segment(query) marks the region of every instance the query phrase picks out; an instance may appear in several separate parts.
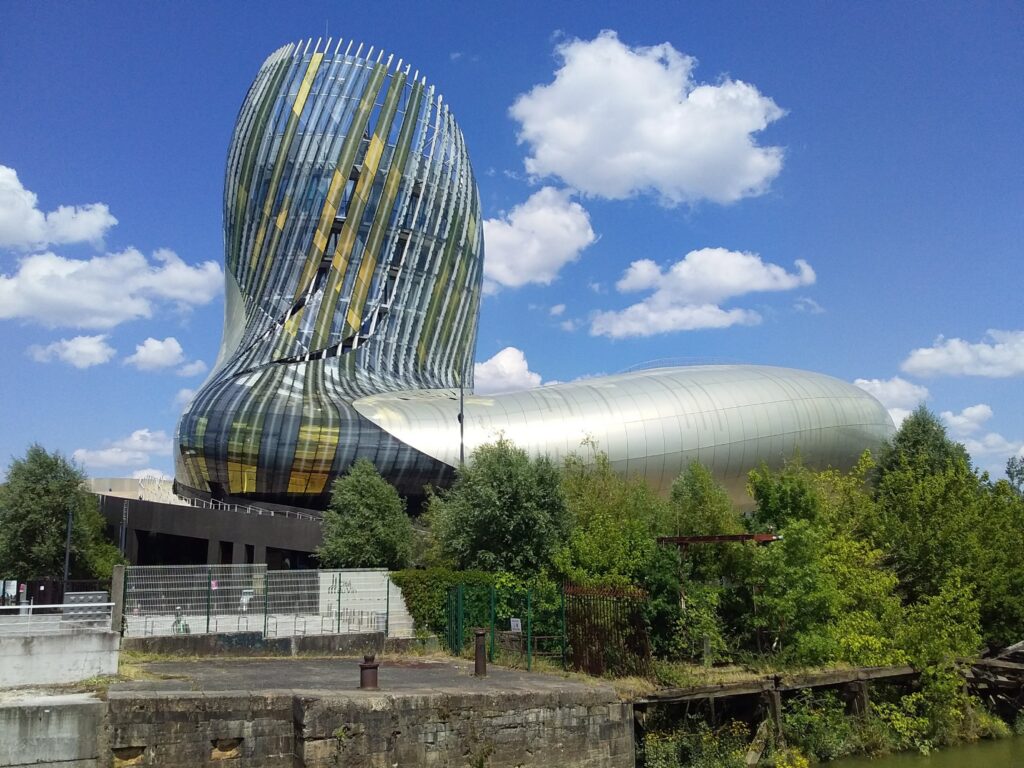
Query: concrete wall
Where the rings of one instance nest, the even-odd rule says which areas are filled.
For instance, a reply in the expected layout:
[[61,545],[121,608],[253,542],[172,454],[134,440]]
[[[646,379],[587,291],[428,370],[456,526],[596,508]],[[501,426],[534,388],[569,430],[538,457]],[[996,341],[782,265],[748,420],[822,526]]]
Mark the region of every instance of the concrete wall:
[[522,766],[558,766],[562,768],[633,768],[634,758],[632,708],[605,690],[533,693],[457,694],[360,694],[294,695],[283,692],[110,692],[108,706],[109,747],[115,764],[175,768],[222,765],[227,758],[236,766],[327,768],[331,766],[484,766],[491,768]]
[[63,684],[77,682],[91,677],[117,674],[120,635],[109,631],[80,630],[74,632],[43,634],[32,636],[18,635],[0,636],[0,688],[33,685]]
[[106,752],[100,740],[104,732],[103,723],[106,707],[105,703],[89,694],[72,694],[53,696],[20,694],[4,696],[0,701],[0,766],[60,766],[64,768],[92,768],[99,765],[100,751]]
[[178,656],[272,656],[305,654],[358,656],[368,653],[382,653],[385,642],[384,632],[334,634],[265,638],[261,632],[241,632],[203,635],[183,635],[136,637],[125,637],[122,641],[122,647],[127,651]]

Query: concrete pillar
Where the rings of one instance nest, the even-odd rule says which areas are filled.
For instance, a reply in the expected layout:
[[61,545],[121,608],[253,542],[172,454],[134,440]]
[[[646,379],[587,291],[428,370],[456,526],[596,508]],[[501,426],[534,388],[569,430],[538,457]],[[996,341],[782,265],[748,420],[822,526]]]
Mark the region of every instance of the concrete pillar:
[[254,552],[254,564],[267,564],[267,548],[265,544],[256,544]]
[[120,634],[123,626],[122,622],[124,611],[125,565],[115,565],[112,572],[111,583],[110,601],[113,603],[111,617],[111,630]]
[[235,541],[232,544],[232,564],[245,564],[246,560],[245,557],[245,545],[243,542]]
[[206,564],[211,565],[220,564],[220,544],[219,540],[215,538],[208,539],[208,547],[206,559]]

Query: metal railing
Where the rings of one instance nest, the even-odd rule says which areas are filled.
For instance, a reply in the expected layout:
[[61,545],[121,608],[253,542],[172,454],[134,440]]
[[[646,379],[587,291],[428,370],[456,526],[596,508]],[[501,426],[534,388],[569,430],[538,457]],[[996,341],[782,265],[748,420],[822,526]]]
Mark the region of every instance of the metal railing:
[[316,521],[322,520],[321,516],[315,514],[286,509],[274,510],[260,507],[222,502],[214,500],[196,499],[178,496],[184,505],[200,508],[234,512],[252,515]]
[[102,631],[110,629],[113,604],[109,602],[91,603],[27,604],[0,607],[0,635],[30,635],[64,633],[87,631]]

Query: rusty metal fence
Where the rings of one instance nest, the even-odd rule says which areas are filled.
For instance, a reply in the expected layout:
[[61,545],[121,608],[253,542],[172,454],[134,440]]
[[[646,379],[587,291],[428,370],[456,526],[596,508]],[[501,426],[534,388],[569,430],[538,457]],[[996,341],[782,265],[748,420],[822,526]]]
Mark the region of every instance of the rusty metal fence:
[[566,667],[597,676],[609,674],[617,676],[628,675],[648,676],[651,672],[651,649],[646,612],[647,596],[642,590],[631,588],[586,587],[567,585],[564,589],[566,638],[567,651]]

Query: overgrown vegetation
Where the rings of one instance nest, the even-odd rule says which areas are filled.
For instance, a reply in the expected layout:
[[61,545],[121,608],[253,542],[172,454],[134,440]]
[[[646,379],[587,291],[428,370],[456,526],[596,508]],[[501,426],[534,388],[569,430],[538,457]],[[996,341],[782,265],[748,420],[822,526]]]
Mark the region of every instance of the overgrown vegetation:
[[[429,520],[434,560],[454,568],[483,568],[508,585],[530,585],[557,600],[556,584],[642,588],[647,594],[646,620],[659,679],[686,680],[694,664],[736,663],[777,670],[848,665],[912,665],[921,672],[919,690],[876,700],[865,716],[851,721],[835,701],[820,698],[791,701],[786,715],[796,751],[775,754],[776,763],[831,759],[846,753],[930,748],[1007,731],[964,692],[958,660],[1024,639],[1024,499],[1019,461],[1008,463],[1009,480],[995,482],[972,467],[963,446],[949,439],[937,418],[922,407],[912,414],[876,458],[866,453],[850,472],[815,471],[796,461],[775,470],[764,465],[750,474],[747,487],[756,505],[742,516],[703,466],[693,464],[677,479],[667,500],[656,495],[641,480],[618,475],[595,444],[586,444],[560,468],[530,457],[504,440],[481,449],[459,473],[453,489],[431,498]],[[671,759],[703,764],[700,750],[722,739],[711,731],[682,732],[677,729],[649,742],[648,765],[673,765]],[[769,533],[781,538],[768,545],[729,542],[676,548],[656,545],[657,536]],[[434,606],[443,604],[444,588],[399,575]],[[434,628],[443,619],[435,609],[417,608]],[[729,765],[728,748],[707,764]],[[466,579],[448,570],[438,585]]]

